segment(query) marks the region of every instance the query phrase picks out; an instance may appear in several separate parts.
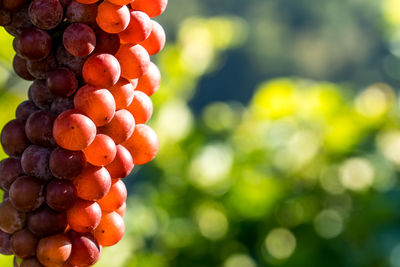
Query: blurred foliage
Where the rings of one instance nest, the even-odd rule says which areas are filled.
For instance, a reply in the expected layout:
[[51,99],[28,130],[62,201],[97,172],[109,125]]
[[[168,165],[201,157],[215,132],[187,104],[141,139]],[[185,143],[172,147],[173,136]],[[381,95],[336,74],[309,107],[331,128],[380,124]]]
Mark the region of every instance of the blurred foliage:
[[[304,0],[295,1],[221,0],[217,4],[210,0],[170,0],[170,10],[159,19],[167,27],[170,40],[163,52],[155,58],[163,74],[163,85],[154,96],[155,110],[151,123],[160,137],[160,150],[156,160],[145,166],[136,166],[133,175],[125,179],[129,193],[125,238],[116,246],[104,249],[98,267],[197,267],[212,266],[235,267],[278,266],[385,266],[400,267],[400,188],[398,182],[400,166],[400,151],[399,98],[394,88],[400,80],[400,3],[396,0],[338,0],[326,1]],[[11,118],[26,84],[16,83],[17,79],[7,70],[0,72],[1,102],[0,124]],[[10,67],[11,39],[0,31],[0,66]],[[0,257],[0,266],[9,266],[10,257]],[[293,76],[289,78],[270,78],[280,75]]]

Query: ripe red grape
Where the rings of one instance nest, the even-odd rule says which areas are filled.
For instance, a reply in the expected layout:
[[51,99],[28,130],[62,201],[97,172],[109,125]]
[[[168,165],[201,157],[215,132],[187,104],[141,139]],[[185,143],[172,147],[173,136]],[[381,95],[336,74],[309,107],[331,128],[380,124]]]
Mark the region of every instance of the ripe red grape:
[[0,163],[0,188],[6,191],[10,189],[11,185],[16,179],[24,174],[21,164],[21,158],[11,157],[9,158],[3,159]]
[[34,176],[45,181],[51,180],[52,176],[49,166],[49,159],[51,154],[51,150],[47,148],[34,145],[30,145],[24,152],[21,159],[21,164],[24,171],[27,175]]
[[96,228],[100,222],[101,218],[101,208],[97,202],[83,200],[81,199],[77,199],[72,207],[67,211],[67,215],[68,223],[72,230],[82,233],[90,232]]
[[39,110],[39,109],[35,104],[34,102],[30,100],[25,100],[27,101],[24,101],[17,107],[16,112],[16,119],[27,120],[30,115],[35,112]]
[[104,31],[100,28],[95,28],[96,38],[97,42],[96,43],[96,47],[93,53],[104,53],[108,54],[115,55],[118,50],[120,46],[120,40],[118,34],[111,34]]
[[55,235],[40,239],[37,248],[37,258],[43,265],[48,266],[61,266],[67,261],[71,254],[72,246],[71,242],[67,234],[59,234]]
[[72,249],[71,254],[68,260],[68,263],[74,266],[90,266],[94,264],[99,260],[100,256],[100,248],[94,236],[90,233],[79,233],[71,230],[68,234],[72,244]]
[[74,109],[73,97],[65,98],[59,97],[61,98],[56,98],[52,103],[50,109],[50,111],[58,115],[68,110]]
[[151,22],[152,28],[151,33],[147,39],[140,43],[140,45],[141,45],[146,49],[150,56],[154,55],[161,51],[164,47],[166,42],[166,36],[165,32],[163,28],[159,23],[154,20],[151,20]]
[[124,78],[120,78],[120,80],[113,86],[107,89],[112,93],[116,104],[116,110],[118,110],[126,108],[130,105],[133,99],[134,95],[134,88],[132,84],[128,80]]
[[17,55],[15,55],[13,61],[13,68],[16,74],[22,78],[29,81],[36,79],[29,73],[27,66],[27,61],[21,57]]
[[150,17],[146,13],[139,11],[130,11],[130,21],[128,27],[123,31],[119,35],[120,39],[122,43],[126,43],[137,44],[147,39],[151,32],[152,27]]
[[54,95],[61,97],[68,97],[72,95],[77,90],[78,86],[78,81],[75,74],[70,70],[69,69],[64,67],[65,68],[58,68],[50,72],[47,77],[46,84],[49,89],[53,94]]
[[131,112],[131,113],[135,119],[136,124],[141,124],[145,123],[151,118],[153,111],[153,105],[151,99],[143,92],[139,91],[135,91],[134,94],[134,98],[130,106],[128,106],[127,110]]
[[30,142],[26,135],[25,130],[25,122],[20,119],[14,119],[7,123],[2,130],[1,135],[1,143],[4,150],[8,155],[13,156],[21,156],[24,151],[30,144]]
[[82,70],[84,63],[86,59],[85,57],[75,57],[69,53],[68,52],[64,47],[62,44],[58,46],[56,53],[56,58],[58,63],[60,67],[66,67],[73,71],[77,77],[81,77],[82,75]]
[[79,175],[86,166],[86,160],[83,151],[73,151],[67,150],[59,147],[52,151],[49,162],[51,173],[56,177],[60,179],[72,179]]
[[55,141],[52,135],[53,125],[57,115],[50,111],[44,110],[40,110],[35,112],[29,116],[26,122],[25,129],[26,134],[29,140],[34,144],[42,146],[51,147],[55,145]]
[[55,234],[64,232],[67,226],[67,221],[65,213],[55,211],[51,209],[48,206],[44,205],[28,215],[27,223],[30,231],[34,234],[39,237],[43,237],[48,236]]
[[48,206],[55,210],[60,211],[64,211],[68,209],[73,206],[74,202],[76,199],[76,190],[72,182],[68,180],[53,179],[46,187],[46,202]]
[[32,257],[36,255],[36,249],[38,242],[39,241],[37,237],[30,232],[29,229],[25,228],[13,234],[10,241],[11,241],[11,247],[13,252],[17,257],[25,259],[26,258]]
[[0,203],[0,230],[6,233],[11,234],[12,234],[17,231],[22,229],[25,226],[26,222],[26,214],[23,212],[17,210],[11,203],[9,199],[8,199]]
[[28,60],[37,61],[41,60],[47,57],[51,50],[52,44],[52,40],[49,34],[45,31],[41,30],[37,28],[30,28],[32,29],[27,29],[23,31],[20,35],[16,37],[16,48],[19,55]]
[[76,1],[71,1],[66,10],[65,16],[67,20],[71,23],[75,23],[78,22],[92,25],[96,23],[97,9],[97,5],[95,4],[83,4]]
[[86,158],[89,163],[95,166],[104,166],[110,164],[114,159],[116,155],[116,146],[112,138],[106,135],[102,134],[97,134],[92,144],[83,150]]
[[134,10],[138,10],[142,11],[146,13],[151,17],[155,17],[158,16],[163,13],[167,6],[168,2],[168,0],[136,0],[132,2],[131,1],[131,5]]
[[30,87],[28,93],[30,99],[34,102],[36,106],[42,109],[49,109],[54,99],[54,96],[50,91],[46,84],[45,80],[35,80]]
[[112,246],[118,243],[122,238],[125,232],[125,226],[124,222],[122,218],[118,213],[114,212],[103,212],[101,221],[97,228],[93,232],[95,237],[99,244],[105,247]]
[[29,7],[29,16],[33,24],[37,27],[44,30],[49,30],[54,28],[62,21],[63,17],[64,11],[62,6],[58,0],[33,0]]
[[16,36],[20,34],[26,29],[33,27],[33,24],[32,24],[28,15],[28,11],[27,7],[25,7],[20,9],[13,12],[12,17],[11,23],[9,24],[4,27],[7,32],[14,36]]
[[63,43],[66,50],[72,55],[78,57],[86,57],[94,51],[96,44],[96,36],[92,28],[85,24],[81,23],[74,23],[67,27],[63,34]]
[[117,180],[113,180],[113,184],[112,184],[108,194],[104,197],[98,201],[98,203],[103,211],[106,211],[111,212],[116,210],[121,207],[126,200],[127,196],[127,192],[126,187],[122,180],[118,179]]
[[136,89],[137,91],[141,91],[145,93],[149,96],[153,95],[158,89],[160,85],[161,81],[161,74],[157,66],[152,62],[150,62],[149,68],[145,74],[139,78],[138,83]]
[[128,7],[124,5],[116,5],[111,3],[107,1],[105,1],[98,6],[98,12],[96,20],[98,25],[106,32],[111,33],[119,33],[126,29],[128,25],[130,20],[130,16]]
[[13,206],[18,210],[24,212],[28,212],[36,210],[45,200],[44,191],[45,186],[43,182],[38,179],[34,177],[28,176],[19,177],[11,186],[9,193],[9,198]]
[[52,70],[57,67],[57,64],[56,59],[52,53],[50,53],[45,59],[38,61],[27,61],[27,68],[30,74],[37,79],[46,79],[48,72]]

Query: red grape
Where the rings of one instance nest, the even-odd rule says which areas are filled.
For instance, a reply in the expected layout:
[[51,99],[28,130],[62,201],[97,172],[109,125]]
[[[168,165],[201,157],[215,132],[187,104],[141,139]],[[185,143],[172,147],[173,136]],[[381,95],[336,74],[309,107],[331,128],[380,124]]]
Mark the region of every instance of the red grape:
[[67,226],[67,221],[65,213],[55,211],[51,209],[48,206],[44,205],[28,215],[27,223],[30,231],[34,234],[39,237],[49,236],[55,234],[64,232]]
[[146,49],[150,56],[156,54],[161,51],[164,47],[166,42],[166,37],[165,32],[162,26],[157,22],[151,19],[151,23],[152,27],[151,33],[147,39],[140,43],[140,45],[141,45]]
[[93,232],[95,237],[99,244],[105,247],[114,245],[118,243],[122,238],[125,232],[125,226],[124,222],[122,218],[118,213],[114,212],[103,212],[101,221],[97,228]]
[[101,218],[101,208],[97,202],[83,200],[78,198],[74,203],[74,204],[67,212],[67,217],[69,225],[71,229],[77,232],[84,233],[89,232],[93,230],[97,227],[100,222]]
[[0,230],[0,254],[7,255],[12,255],[13,253],[11,246],[11,235],[4,232]]
[[43,265],[48,266],[61,266],[67,261],[71,254],[72,246],[71,242],[67,234],[57,234],[41,239],[37,247],[37,258]]
[[21,164],[21,159],[19,158],[11,157],[9,158],[3,159],[0,163],[0,188],[6,191],[8,191],[10,188],[12,184],[16,179],[24,174]]
[[112,93],[116,104],[116,110],[118,110],[126,108],[130,105],[133,99],[134,95],[134,89],[133,85],[129,81],[124,78],[120,78],[120,80],[113,86],[107,89]]
[[67,7],[65,15],[67,20],[71,23],[80,22],[80,23],[91,24],[95,24],[96,22],[97,10],[97,5],[95,4],[83,4],[76,1],[72,1]]
[[35,105],[33,101],[29,100],[26,100],[19,105],[16,110],[16,119],[27,120],[30,115],[35,112],[39,110],[39,108]]
[[24,151],[30,144],[29,140],[26,135],[25,130],[25,121],[18,119],[14,119],[7,123],[2,130],[1,135],[1,143],[5,152],[6,153],[11,156],[21,156]]
[[76,199],[76,189],[71,181],[65,180],[54,179],[46,186],[46,202],[48,206],[55,210],[60,211],[64,211],[68,209],[73,206],[74,202]]
[[33,24],[40,29],[47,30],[55,28],[62,20],[64,11],[62,6],[58,0],[33,0],[29,7],[29,16]]
[[134,10],[138,10],[142,11],[146,13],[151,17],[155,17],[158,16],[163,13],[167,6],[168,2],[168,0],[136,0],[131,3],[131,5]]
[[117,153],[115,158],[113,162],[106,166],[106,168],[109,172],[111,176],[112,179],[124,178],[128,176],[134,167],[133,161],[132,157],[130,153],[126,148],[121,145],[117,145]]
[[127,196],[127,191],[125,185],[122,180],[118,179],[114,180],[112,184],[108,194],[104,197],[98,201],[98,203],[103,211],[106,211],[111,212],[116,210],[121,207],[126,200]]
[[151,118],[153,111],[153,105],[151,99],[143,92],[139,91],[135,91],[134,94],[134,98],[131,104],[127,109],[127,110],[131,112],[131,113],[135,119],[136,124],[141,124],[145,123]]
[[29,81],[36,79],[29,73],[27,66],[27,61],[21,57],[17,55],[15,55],[13,61],[13,68],[16,74],[22,78]]
[[25,229],[19,231],[13,234],[10,241],[11,241],[11,247],[13,252],[17,257],[25,259],[26,258],[32,257],[36,255],[36,249],[38,242],[39,241],[37,237],[30,232],[29,229],[25,228]]
[[111,179],[110,175],[107,170],[103,167],[92,166],[88,166],[88,167],[84,169],[82,173],[73,180],[75,186],[77,191],[77,196],[82,199],[91,201],[95,201],[102,198],[109,192],[111,185]]
[[44,183],[38,179],[34,177],[28,176],[22,176],[15,181],[11,186],[9,193],[9,198],[13,206],[18,210],[24,212],[28,212],[36,210],[44,201]]
[[49,34],[42,30],[35,28],[30,28],[32,29],[27,29],[23,31],[20,35],[16,37],[16,48],[19,55],[28,60],[37,61],[44,59],[48,56],[51,50],[52,44],[52,40]]
[[35,112],[29,116],[26,122],[25,129],[26,134],[29,140],[34,144],[42,146],[51,147],[55,145],[55,141],[52,135],[53,125],[57,115],[50,111],[44,110],[40,110]]
[[126,44],[121,46],[116,55],[115,55],[119,62],[121,67],[121,76],[127,79],[133,79],[141,77],[147,70],[149,66],[150,62],[150,58],[148,53],[143,47],[139,45]]
[[136,88],[137,91],[141,91],[145,93],[149,96],[153,95],[158,89],[160,85],[161,81],[161,74],[157,66],[152,62],[150,62],[149,68],[145,74],[139,78],[137,87]]
[[67,27],[63,34],[63,43],[65,48],[68,52],[74,56],[79,57],[86,57],[94,51],[96,44],[96,36],[93,30],[88,25],[81,23],[74,23]]
[[97,166],[104,166],[110,164],[114,159],[116,155],[116,146],[112,138],[106,135],[102,134],[97,134],[92,144],[83,150],[87,160],[91,164]]
[[128,25],[130,20],[130,16],[128,7],[124,5],[116,5],[111,3],[106,0],[98,6],[98,12],[96,20],[98,25],[106,32],[111,33],[119,33],[126,29]]
[[122,43],[126,43],[137,44],[147,39],[151,32],[151,21],[149,17],[146,13],[139,11],[131,11],[130,14],[130,21],[128,27],[123,31],[118,34]]
[[72,71],[67,68],[57,68],[49,73],[47,77],[46,83],[48,88],[53,94],[54,95],[61,97],[68,97],[72,95],[77,90],[78,86],[78,80],[76,79],[76,75]]
[[17,210],[11,203],[9,199],[0,203],[0,230],[6,233],[11,234],[12,234],[17,231],[22,229],[25,226],[26,222],[26,214],[23,212]]
[[131,136],[134,131],[135,127],[135,121],[133,115],[128,111],[124,109],[116,111],[116,112],[111,122],[102,127],[98,127],[98,133],[104,134],[109,136],[114,140],[115,144],[119,144],[125,141]]
[[90,266],[96,263],[100,257],[100,248],[94,236],[90,233],[79,233],[71,230],[68,234],[72,244],[72,249],[71,254],[68,260],[68,263],[74,266]]
[[97,43],[96,41],[96,47],[94,51],[94,53],[104,53],[108,54],[115,55],[118,50],[120,46],[120,40],[118,35],[116,34],[111,34],[104,31],[100,28],[96,28],[95,30]]
[[72,179],[79,175],[86,166],[86,160],[83,151],[74,151],[66,150],[59,147],[52,151],[49,162],[51,172],[56,178],[63,179]]
[[100,87],[104,88],[108,88],[116,84],[120,77],[121,73],[121,68],[119,63],[117,59],[111,54],[100,53],[91,55],[86,61],[83,66],[82,73],[85,82],[91,85]]
[[35,80],[30,87],[28,92],[29,96],[30,99],[34,102],[36,106],[42,109],[49,109],[54,99],[54,96],[50,91],[46,84],[45,80]]
[[51,152],[50,149],[34,145],[30,145],[24,152],[21,159],[21,164],[24,171],[27,175],[34,176],[41,179],[46,181],[51,179],[52,175],[49,168],[49,160]]

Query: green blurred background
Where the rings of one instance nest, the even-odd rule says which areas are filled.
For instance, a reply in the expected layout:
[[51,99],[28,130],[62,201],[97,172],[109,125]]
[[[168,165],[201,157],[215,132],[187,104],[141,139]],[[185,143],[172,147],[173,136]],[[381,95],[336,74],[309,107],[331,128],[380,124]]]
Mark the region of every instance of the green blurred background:
[[[398,90],[400,83],[400,0],[171,0],[166,13],[156,19],[166,28],[169,41],[164,51],[153,59],[159,65],[163,75],[163,85],[153,97],[155,112],[150,123],[158,133],[161,144],[159,155],[152,163],[135,168],[133,175],[125,180],[129,193],[125,238],[116,246],[104,249],[99,267],[169,267],[344,266],[400,266],[400,116]],[[28,85],[13,75],[10,66],[13,55],[10,37],[0,30],[0,106],[0,127],[13,118],[16,105],[25,98]],[[10,257],[0,257],[0,266],[10,266]]]

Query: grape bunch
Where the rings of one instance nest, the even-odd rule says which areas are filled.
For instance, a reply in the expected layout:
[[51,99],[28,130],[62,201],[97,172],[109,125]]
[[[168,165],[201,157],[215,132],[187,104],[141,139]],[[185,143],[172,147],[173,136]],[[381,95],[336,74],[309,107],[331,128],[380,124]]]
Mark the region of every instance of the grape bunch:
[[135,165],[141,165],[153,160],[158,150],[158,139],[154,130],[145,124],[152,117],[153,106],[150,96],[157,91],[161,80],[160,70],[149,58],[161,51],[165,44],[165,33],[161,25],[152,19],[165,11],[168,0],[0,0],[0,25],[14,37],[13,46],[16,54],[12,63],[16,74],[27,81],[33,81],[28,90],[28,99],[20,104],[16,111],[16,117],[5,125],[1,133],[1,144],[9,157],[0,162],[0,187],[4,192],[0,208],[0,254],[14,255],[14,265],[24,267],[48,266],[52,267],[91,266],[98,261],[103,247],[112,246],[119,242],[124,235],[125,227],[123,219],[126,207],[127,190],[122,179],[128,176]]

